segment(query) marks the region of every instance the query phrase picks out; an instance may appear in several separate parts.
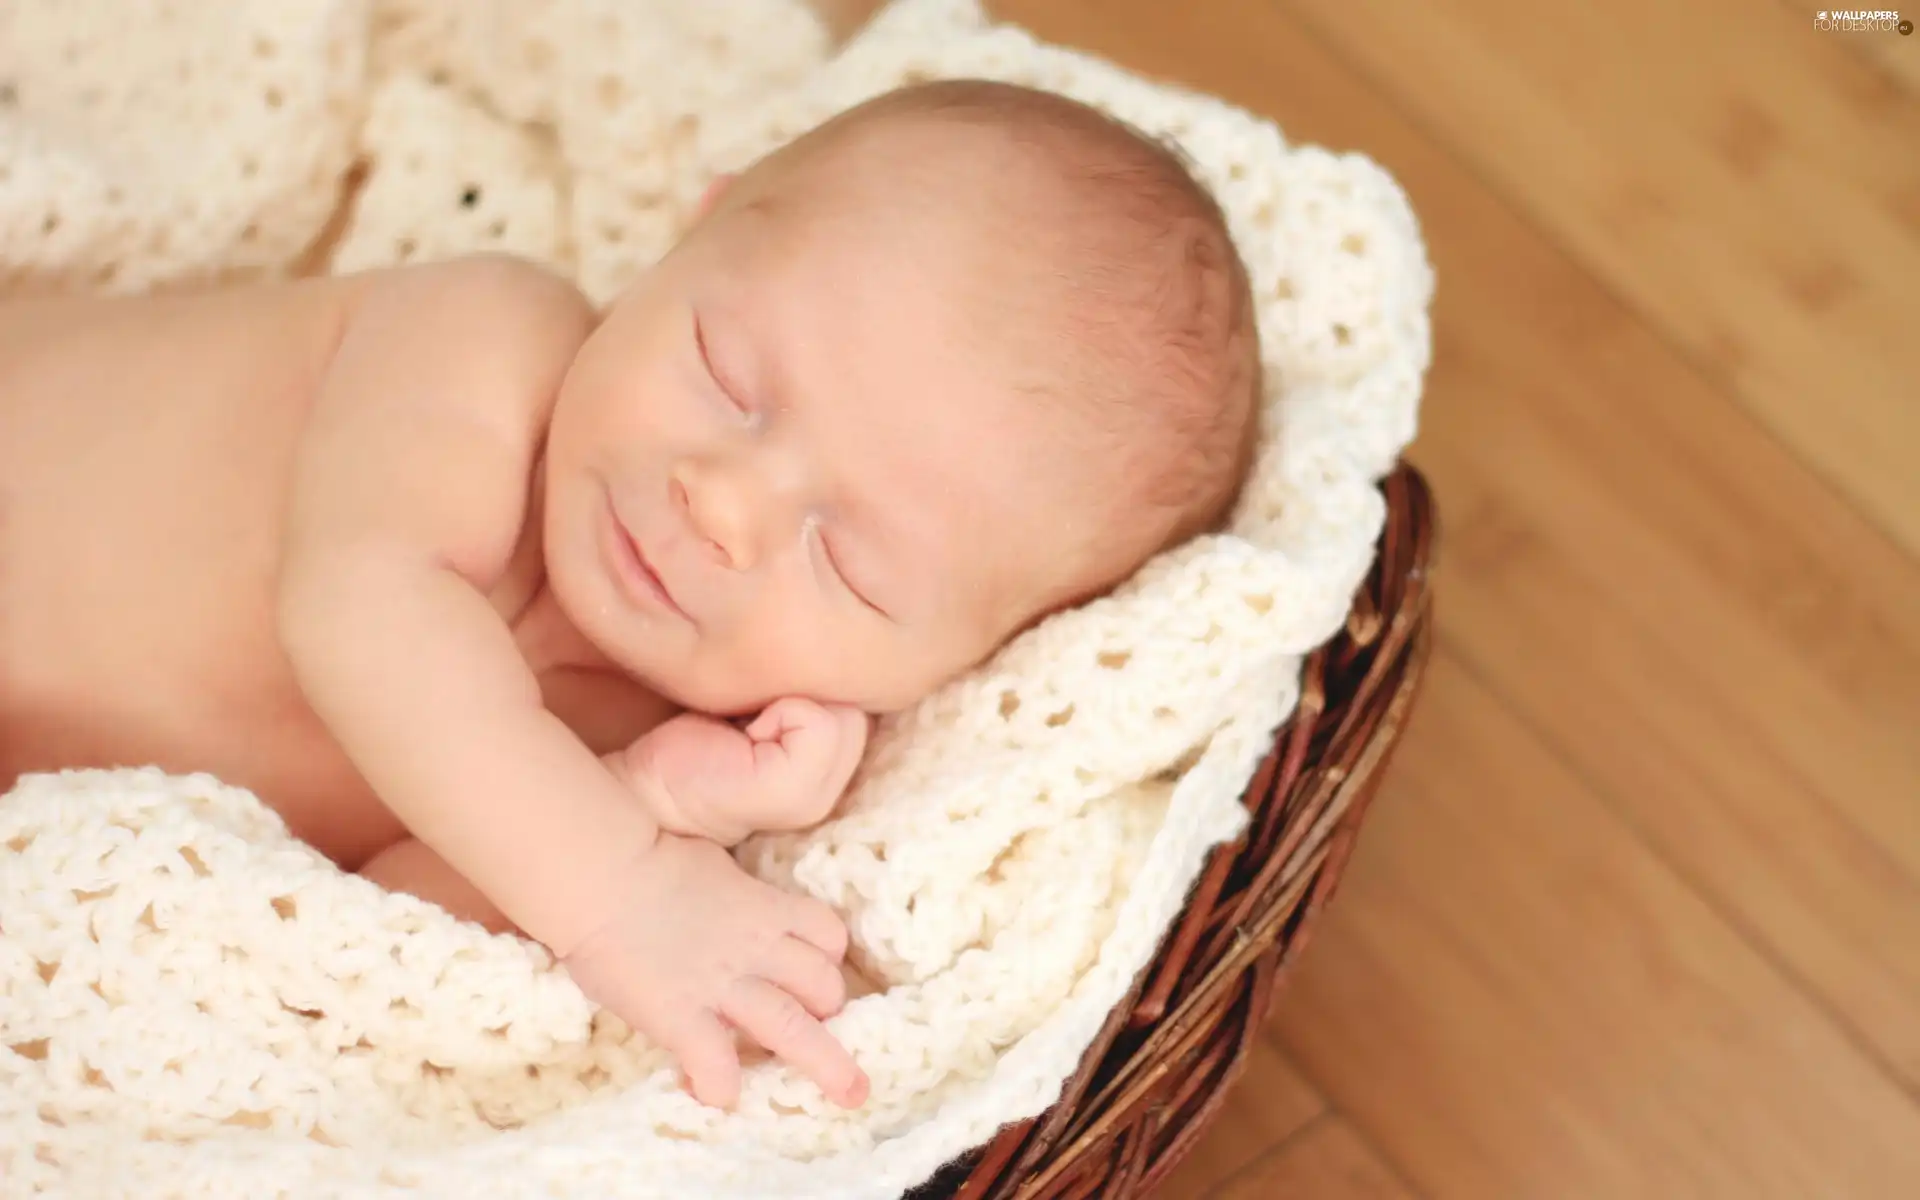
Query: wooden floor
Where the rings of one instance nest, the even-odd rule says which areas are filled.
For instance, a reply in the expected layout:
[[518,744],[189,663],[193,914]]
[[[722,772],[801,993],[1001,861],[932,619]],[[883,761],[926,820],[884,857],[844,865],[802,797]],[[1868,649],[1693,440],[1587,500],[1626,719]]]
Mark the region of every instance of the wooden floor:
[[1304,960],[1231,1110],[1166,1192],[1247,1200],[1912,1200],[1920,1195],[1920,36],[1819,32],[1811,8],[1776,0],[1550,0],[1002,0],[992,8],[1043,35],[1208,90],[1274,118],[1293,139],[1371,154],[1408,188],[1437,264],[1436,353],[1416,460],[1436,483],[1443,523],[1439,648],[1423,704],[1324,933]]

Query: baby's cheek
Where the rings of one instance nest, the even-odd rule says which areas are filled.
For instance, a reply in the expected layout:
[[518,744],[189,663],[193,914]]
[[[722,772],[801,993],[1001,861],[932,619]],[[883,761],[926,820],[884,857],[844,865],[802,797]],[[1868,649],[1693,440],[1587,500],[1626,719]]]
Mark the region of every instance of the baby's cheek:
[[962,644],[949,637],[930,631],[923,636],[901,635],[877,655],[875,668],[869,675],[859,701],[869,712],[884,713],[898,712],[911,707],[973,666],[980,658],[971,643]]
[[758,673],[791,681],[811,675],[845,657],[844,638],[816,599],[798,593],[800,589],[781,589],[764,595],[741,638],[743,665]]

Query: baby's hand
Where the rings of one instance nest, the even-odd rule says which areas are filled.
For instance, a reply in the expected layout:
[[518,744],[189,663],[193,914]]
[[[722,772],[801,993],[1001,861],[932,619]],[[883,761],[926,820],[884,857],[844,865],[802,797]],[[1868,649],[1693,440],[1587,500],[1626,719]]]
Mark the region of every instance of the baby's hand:
[[787,821],[763,828],[802,828],[822,820],[831,812],[861,762],[871,724],[865,712],[845,705],[826,706],[804,698],[788,697],[769,705],[744,731],[751,744],[757,781],[767,797],[759,806],[778,821],[784,813]]
[[870,720],[861,710],[841,705],[828,706],[791,696],[773,703],[743,729],[699,713],[682,713],[636,741],[625,753],[608,756],[608,764],[654,804],[663,828],[732,845],[754,832],[803,829],[827,818],[859,765],[866,744]]
[[847,929],[831,908],[811,898],[785,892],[747,874],[713,841],[664,834],[639,862],[610,918],[562,960],[571,975],[588,996],[675,1055],[697,1099],[714,1107],[730,1107],[738,1097],[742,1066],[728,1025],[738,1029],[817,1083],[829,1100],[849,1109],[865,1103],[870,1083],[849,1054],[821,1022],[845,1006],[845,981],[838,967],[846,950]]

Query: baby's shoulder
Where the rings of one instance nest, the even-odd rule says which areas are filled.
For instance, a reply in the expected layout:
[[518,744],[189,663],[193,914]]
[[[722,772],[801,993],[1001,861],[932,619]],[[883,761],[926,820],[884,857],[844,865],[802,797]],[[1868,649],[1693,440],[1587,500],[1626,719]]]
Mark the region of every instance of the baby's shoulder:
[[361,283],[364,290],[350,305],[341,343],[355,361],[387,379],[434,380],[434,389],[471,411],[471,405],[501,406],[537,437],[558,387],[599,320],[593,306],[569,279],[530,260],[487,253],[386,270]]
[[320,527],[375,521],[388,525],[386,532],[432,548],[474,582],[493,587],[528,534],[527,509],[533,475],[561,384],[597,319],[590,305],[569,280],[530,261],[501,255],[479,255],[367,272],[339,284],[352,290],[333,349],[314,386],[313,411],[302,440],[301,494]]
[[571,312],[586,309],[589,303],[577,286],[561,272],[531,259],[500,252],[483,252],[371,270],[335,279],[350,286],[401,287],[415,295],[438,289],[451,298],[467,298],[528,305],[554,306]]
[[380,323],[383,332],[408,334],[411,339],[456,339],[469,354],[479,350],[497,356],[512,356],[531,347],[570,354],[586,337],[596,319],[591,303],[570,279],[537,262],[509,255],[485,253],[375,270],[325,281],[347,298],[350,314],[363,314]]

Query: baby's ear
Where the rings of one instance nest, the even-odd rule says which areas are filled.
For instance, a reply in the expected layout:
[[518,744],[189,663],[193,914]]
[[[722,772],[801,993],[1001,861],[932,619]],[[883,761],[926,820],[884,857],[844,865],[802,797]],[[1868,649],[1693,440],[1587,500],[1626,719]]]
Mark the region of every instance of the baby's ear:
[[707,186],[696,209],[696,219],[705,219],[735,177],[732,173],[717,175]]

